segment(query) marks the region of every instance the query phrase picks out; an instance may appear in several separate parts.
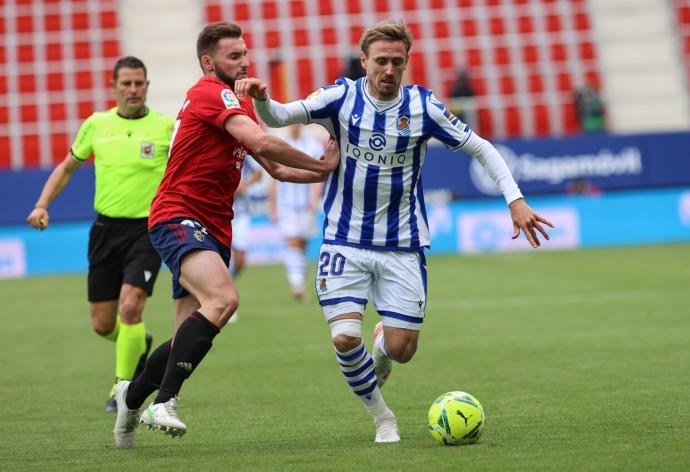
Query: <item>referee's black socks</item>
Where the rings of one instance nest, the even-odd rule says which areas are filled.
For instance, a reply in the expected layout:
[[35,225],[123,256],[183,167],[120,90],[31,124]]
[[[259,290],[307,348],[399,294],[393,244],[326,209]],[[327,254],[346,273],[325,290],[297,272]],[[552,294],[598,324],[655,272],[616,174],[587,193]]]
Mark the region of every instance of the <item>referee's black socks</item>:
[[158,395],[153,402],[157,404],[166,402],[178,394],[184,381],[189,377],[211,348],[213,338],[221,331],[200,312],[195,311],[181,324],[174,338],[173,344],[160,387]]

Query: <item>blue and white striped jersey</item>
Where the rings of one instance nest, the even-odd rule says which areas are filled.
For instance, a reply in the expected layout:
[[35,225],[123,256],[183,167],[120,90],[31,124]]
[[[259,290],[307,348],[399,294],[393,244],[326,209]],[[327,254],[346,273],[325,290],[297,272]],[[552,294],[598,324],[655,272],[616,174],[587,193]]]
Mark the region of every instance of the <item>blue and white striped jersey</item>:
[[[276,182],[276,203],[279,208],[287,210],[298,211],[309,210],[312,186],[299,183],[283,182]],[[283,138],[287,143],[308,155],[317,160],[323,155],[324,147],[318,140],[306,135],[301,135],[296,141],[290,136]]]
[[416,251],[429,246],[430,239],[421,180],[421,168],[424,163],[428,139],[435,137],[452,150],[461,149],[473,133],[469,127],[447,111],[443,104],[426,88],[415,85],[403,86],[397,99],[390,102],[378,102],[367,93],[367,78],[354,81],[344,78],[338,79],[335,85],[321,88],[300,102],[307,112],[309,121],[322,124],[339,143],[341,155],[340,165],[329,176],[324,199],[324,210],[326,217],[323,229],[324,242],[362,248],[404,251]]
[[[233,204],[233,212],[235,216],[249,214],[249,197],[246,191],[243,194],[235,194]],[[252,156],[247,154],[244,160],[241,175],[241,179],[247,179],[255,172],[261,169],[260,165],[254,160]]]

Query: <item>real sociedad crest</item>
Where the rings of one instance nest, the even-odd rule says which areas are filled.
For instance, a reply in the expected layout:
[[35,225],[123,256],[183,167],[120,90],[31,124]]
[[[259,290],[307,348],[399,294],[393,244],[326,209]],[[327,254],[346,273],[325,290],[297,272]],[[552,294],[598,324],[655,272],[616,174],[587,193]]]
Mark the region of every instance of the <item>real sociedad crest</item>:
[[397,120],[397,129],[400,135],[407,136],[411,134],[410,126],[409,128],[410,122],[410,118],[407,116],[400,116]]

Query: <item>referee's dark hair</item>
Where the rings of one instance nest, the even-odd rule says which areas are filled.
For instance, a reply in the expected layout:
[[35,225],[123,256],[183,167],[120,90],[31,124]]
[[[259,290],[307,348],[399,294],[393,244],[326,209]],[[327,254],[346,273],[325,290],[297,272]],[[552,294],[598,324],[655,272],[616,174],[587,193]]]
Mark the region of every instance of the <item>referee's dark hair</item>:
[[147,71],[143,61],[133,56],[126,56],[119,59],[115,64],[113,71],[113,81],[117,82],[119,70],[122,68],[143,69],[145,79],[147,76]]

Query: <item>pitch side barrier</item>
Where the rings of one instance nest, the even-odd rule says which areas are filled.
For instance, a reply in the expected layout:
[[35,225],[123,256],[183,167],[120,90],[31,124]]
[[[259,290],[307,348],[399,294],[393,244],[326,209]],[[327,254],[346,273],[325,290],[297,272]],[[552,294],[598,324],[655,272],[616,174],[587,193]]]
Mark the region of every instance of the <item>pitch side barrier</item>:
[[[495,142],[506,160],[524,193],[530,196],[545,194],[563,194],[576,179],[585,179],[596,188],[604,191],[646,188],[690,186],[690,132],[639,135],[621,135],[591,134],[569,137]],[[424,190],[428,192],[441,191],[454,198],[467,199],[496,197],[499,191],[476,160],[450,151],[438,143],[429,146],[423,173]],[[3,206],[0,212],[0,225],[23,223],[51,170],[0,171],[0,201],[12,203]],[[52,222],[93,220],[94,170],[90,164],[78,170],[65,190],[51,205],[50,213]]]
[[[551,241],[544,243],[542,250],[623,245],[690,242],[690,186],[682,188],[605,192],[598,195],[554,196],[530,196],[529,202],[532,207],[555,223]],[[532,250],[522,236],[517,240],[511,240],[512,226],[506,205],[500,197],[487,200],[470,200],[431,204],[427,205],[427,215],[431,233],[431,254],[452,254],[489,253]],[[55,222],[44,232],[33,231],[24,224],[0,226],[0,278],[67,273],[84,273],[88,267],[86,257],[90,222]],[[248,258],[249,264],[278,263],[282,260],[285,245],[278,231],[264,213],[253,217]],[[309,242],[309,257],[316,262],[320,238],[316,237]]]
[[[497,141],[496,146],[507,162],[521,189],[526,195],[553,194],[562,194],[570,190],[579,181],[585,181],[594,188],[603,191],[666,187],[690,186],[690,132],[632,135],[587,134],[570,137]],[[492,180],[486,175],[478,161],[460,156],[442,146],[430,146],[422,173],[425,191],[446,191],[454,198],[484,198],[497,196],[499,192]]]

